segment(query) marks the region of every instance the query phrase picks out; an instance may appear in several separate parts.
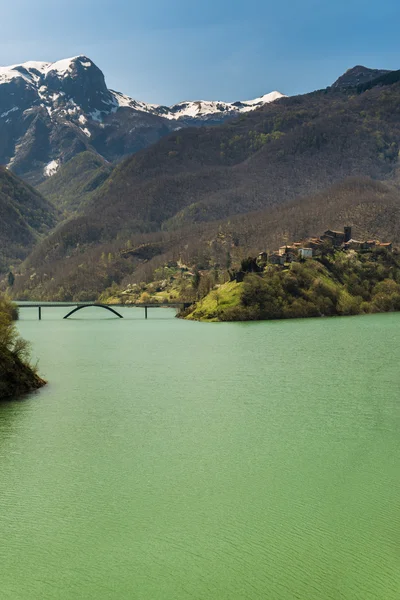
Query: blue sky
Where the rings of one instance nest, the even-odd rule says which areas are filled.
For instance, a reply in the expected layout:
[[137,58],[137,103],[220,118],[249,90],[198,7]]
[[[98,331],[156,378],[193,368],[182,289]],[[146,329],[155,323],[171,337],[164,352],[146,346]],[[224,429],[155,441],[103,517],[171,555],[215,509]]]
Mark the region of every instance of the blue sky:
[[400,37],[397,32],[400,21],[400,2],[396,0],[373,2],[354,0],[328,2],[324,0],[246,0],[145,0],[68,0],[14,0],[1,7],[2,35],[0,39],[0,64],[4,65],[31,60],[53,61],[78,54],[86,54],[103,70],[108,86],[148,102],[168,104],[187,99],[214,99],[231,101],[256,97],[275,89],[290,95],[328,86],[349,67],[359,64],[377,68],[400,69]]

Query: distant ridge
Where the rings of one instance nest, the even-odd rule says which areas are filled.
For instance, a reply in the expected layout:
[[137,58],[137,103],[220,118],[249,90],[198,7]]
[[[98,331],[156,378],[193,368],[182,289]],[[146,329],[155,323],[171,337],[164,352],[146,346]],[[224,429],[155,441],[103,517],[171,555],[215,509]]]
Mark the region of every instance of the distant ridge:
[[232,102],[201,101],[185,101],[170,107],[141,102],[121,93],[108,89],[102,71],[87,57],[82,55],[52,63],[31,61],[7,67],[0,67],[0,164],[7,166],[30,183],[37,184],[56,173],[59,167],[79,153],[88,150],[96,153],[109,162],[116,162],[156,142],[163,136],[173,131],[190,126],[216,125],[240,114],[252,111],[282,97],[280,93],[275,91],[252,100]]
[[358,86],[367,83],[391,72],[388,70],[372,69],[359,65],[358,65],[350,69],[349,69],[333,83],[332,89],[357,87]]

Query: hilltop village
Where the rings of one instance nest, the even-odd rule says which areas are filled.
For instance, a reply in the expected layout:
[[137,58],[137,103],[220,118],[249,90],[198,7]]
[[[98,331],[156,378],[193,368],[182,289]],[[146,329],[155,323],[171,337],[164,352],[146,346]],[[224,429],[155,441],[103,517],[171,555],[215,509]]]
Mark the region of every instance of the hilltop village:
[[[331,314],[352,314],[358,311],[377,310],[377,304],[372,308],[365,305],[370,301],[372,287],[383,278],[397,280],[400,266],[396,267],[398,260],[398,251],[394,250],[392,242],[381,242],[377,240],[357,240],[352,237],[352,227],[346,226],[343,231],[327,230],[321,235],[282,245],[278,250],[270,252],[260,252],[258,256],[243,258],[237,267],[231,266],[222,271],[212,267],[206,269],[177,262],[171,262],[159,268],[154,281],[128,284],[123,290],[113,286],[100,297],[100,301],[109,303],[166,302],[177,300],[193,303],[193,307],[186,312],[196,319],[200,313],[205,320],[224,320],[247,319],[249,314],[228,312],[224,303],[224,295],[229,289],[229,307],[240,305],[243,289],[247,289],[251,275],[257,276],[256,284],[261,286],[266,282],[274,288],[274,292],[283,306],[283,298],[287,298],[287,304],[292,306],[291,316],[303,316],[304,309],[313,316]],[[334,308],[325,306],[319,311],[308,303],[314,294],[331,295],[333,285],[337,287],[337,297],[349,299],[354,293],[355,299],[350,302],[351,308],[336,304]],[[159,250],[157,244],[143,244],[137,248],[124,250],[124,256],[134,256],[145,264],[155,256]],[[365,279],[363,286],[350,285],[348,297],[338,291],[347,284],[348,277],[352,282]],[[218,300],[218,307],[205,317],[202,307],[214,298]],[[275,318],[288,317],[290,311],[274,311]],[[276,285],[278,278],[284,282],[283,288]],[[314,287],[305,294],[304,285]],[[260,305],[256,292],[252,301]],[[301,315],[295,308],[302,304]],[[380,264],[379,275],[374,274]],[[300,279],[300,283],[295,283],[295,278]],[[316,284],[324,281],[324,286]],[[256,318],[273,318],[260,316]],[[387,309],[391,310],[392,302]]]
[[352,315],[382,312],[400,311],[400,263],[398,251],[393,249],[392,243],[375,240],[353,240],[351,227],[345,227],[343,231],[326,230],[320,237],[307,239],[282,246],[273,253],[261,252],[257,258],[242,259],[240,271],[229,270],[230,282],[217,286],[186,312],[186,318],[205,321],[240,321]]
[[327,249],[344,250],[342,251],[352,250],[363,253],[378,249],[384,249],[391,252],[393,248],[392,242],[381,242],[377,240],[367,240],[361,241],[352,238],[352,227],[346,226],[343,231],[327,230],[319,237],[314,237],[308,238],[299,242],[294,242],[290,244],[281,246],[278,250],[269,254],[265,252],[260,253],[259,258],[259,262],[282,265],[292,262],[300,258],[304,259],[318,257]]

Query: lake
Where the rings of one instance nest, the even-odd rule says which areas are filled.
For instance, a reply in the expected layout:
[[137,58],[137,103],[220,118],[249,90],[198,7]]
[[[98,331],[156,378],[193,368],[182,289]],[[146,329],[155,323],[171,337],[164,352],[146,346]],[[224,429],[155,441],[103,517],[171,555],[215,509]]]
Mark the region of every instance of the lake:
[[399,600],[400,589],[400,314],[269,322],[204,324],[176,320],[172,309],[150,309],[147,322],[141,309],[122,308],[123,320],[97,308],[86,308],[70,320],[61,320],[69,309],[45,308],[39,323],[36,309],[22,309],[19,330],[32,344],[42,375],[50,381],[47,387],[21,400],[0,404],[0,530],[1,600],[23,600],[132,600],[247,600]]

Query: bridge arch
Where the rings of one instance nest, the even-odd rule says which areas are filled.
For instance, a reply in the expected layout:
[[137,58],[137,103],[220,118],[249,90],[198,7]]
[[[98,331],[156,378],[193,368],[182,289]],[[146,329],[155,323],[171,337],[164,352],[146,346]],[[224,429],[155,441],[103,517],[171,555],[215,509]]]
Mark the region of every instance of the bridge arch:
[[89,307],[98,307],[103,308],[110,311],[118,317],[123,318],[124,317],[120,314],[114,309],[108,305],[100,304],[86,304],[84,305],[78,306],[76,307],[65,316],[62,318],[66,319],[76,312],[82,309]]

